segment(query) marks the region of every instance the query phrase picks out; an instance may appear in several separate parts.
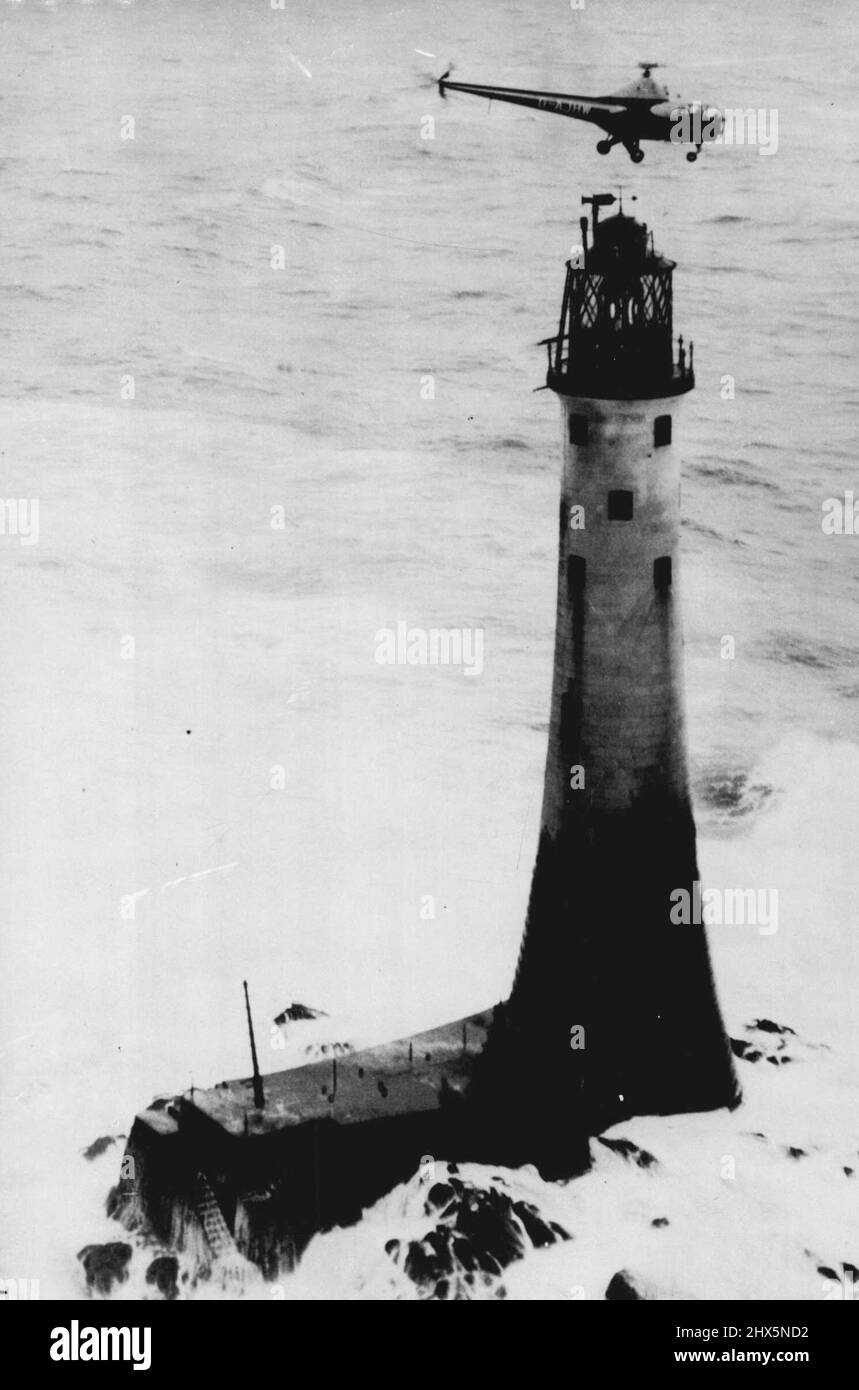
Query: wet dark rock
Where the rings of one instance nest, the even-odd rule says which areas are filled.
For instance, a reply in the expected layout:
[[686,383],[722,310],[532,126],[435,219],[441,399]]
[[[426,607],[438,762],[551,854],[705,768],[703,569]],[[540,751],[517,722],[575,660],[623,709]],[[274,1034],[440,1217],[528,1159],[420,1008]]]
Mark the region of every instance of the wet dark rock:
[[845,1175],[849,1177],[853,1175],[854,1169],[848,1166],[844,1166],[843,1170]]
[[146,1283],[155,1286],[167,1301],[172,1301],[178,1297],[178,1259],[172,1255],[161,1255],[152,1260],[146,1272]]
[[626,1139],[608,1139],[601,1136],[597,1136],[599,1142],[611,1151],[618,1154],[629,1161],[633,1161],[641,1168],[647,1168],[658,1165],[658,1161],[653,1154],[640,1148],[631,1141]]
[[403,1248],[399,1242],[389,1242],[386,1250],[420,1289],[423,1297],[458,1301],[474,1297],[477,1290],[492,1287],[506,1266],[525,1255],[530,1248],[541,1248],[571,1237],[559,1224],[545,1221],[531,1203],[515,1200],[499,1187],[480,1188],[453,1176],[446,1182],[434,1184],[425,1197],[425,1213],[436,1224],[422,1239],[409,1241]]
[[448,1249],[452,1233],[443,1229],[438,1231],[432,1231],[420,1241],[409,1242],[403,1266],[405,1273],[416,1283],[421,1285],[429,1283],[436,1284],[448,1262]]
[[800,1148],[792,1146],[790,1146],[785,1150],[789,1156],[794,1159],[798,1159],[802,1157],[807,1156],[806,1151]]
[[120,1185],[116,1184],[109,1189],[105,1204],[106,1215],[112,1219],[123,1219],[127,1205],[127,1198]]
[[77,1258],[82,1262],[86,1275],[87,1287],[92,1291],[109,1295],[114,1282],[121,1283],[128,1279],[128,1267],[133,1249],[129,1244],[122,1242],[113,1242],[100,1245],[88,1245],[78,1252]]
[[428,1215],[432,1213],[432,1209],[441,1210],[445,1207],[454,1199],[455,1195],[453,1187],[446,1183],[436,1183],[430,1188],[425,1201],[425,1209]]
[[297,1002],[295,1002],[275,1017],[274,1021],[277,1025],[293,1021],[311,1020],[328,1016],[323,1011],[314,1009]]
[[607,1287],[604,1297],[609,1301],[643,1301],[646,1296],[634,1276],[624,1269],[614,1274]]
[[103,1153],[120,1138],[125,1136],[118,1136],[106,1135],[98,1138],[91,1143],[88,1147],[83,1150],[83,1157],[91,1161],[98,1157]]
[[534,1207],[527,1203],[520,1201],[513,1204],[513,1210],[522,1223],[528,1236],[535,1248],[541,1248],[556,1243],[557,1238],[550,1224],[543,1221]]
[[786,1025],[781,1025],[763,1017],[745,1026],[745,1032],[751,1036],[744,1039],[730,1038],[730,1045],[735,1056],[751,1063],[763,1060],[776,1067],[789,1064],[797,1060],[797,1048],[802,1052],[813,1051],[815,1046],[799,1039],[795,1031]]
[[659,1228],[666,1227],[670,1224],[668,1218],[664,1217],[652,1219],[651,1226]]

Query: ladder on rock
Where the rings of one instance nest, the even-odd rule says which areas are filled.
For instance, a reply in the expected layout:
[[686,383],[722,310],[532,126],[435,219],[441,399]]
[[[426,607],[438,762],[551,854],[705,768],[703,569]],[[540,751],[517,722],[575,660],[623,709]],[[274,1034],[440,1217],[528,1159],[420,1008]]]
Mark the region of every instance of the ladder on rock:
[[196,1177],[198,1192],[195,1209],[224,1285],[235,1283],[243,1284],[252,1265],[240,1252],[226,1222],[222,1211],[207,1177],[202,1171],[198,1171]]

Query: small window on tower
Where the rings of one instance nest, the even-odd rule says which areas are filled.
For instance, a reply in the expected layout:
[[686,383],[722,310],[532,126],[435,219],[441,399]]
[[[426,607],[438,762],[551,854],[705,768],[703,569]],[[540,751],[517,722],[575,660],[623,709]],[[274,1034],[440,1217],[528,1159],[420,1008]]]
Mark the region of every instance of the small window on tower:
[[657,590],[665,590],[672,584],[672,561],[670,556],[664,556],[657,558],[654,562],[654,585]]
[[672,417],[669,415],[661,415],[655,418],[654,425],[654,445],[657,447],[669,445],[672,439]]
[[583,592],[585,584],[586,562],[584,558],[576,555],[569,555],[567,561],[567,584],[568,596],[571,600]]
[[570,417],[569,426],[569,437],[571,443],[579,445],[587,445],[589,437],[589,421],[586,415],[573,413]]
[[624,490],[614,490],[608,492],[608,519],[615,521],[627,521],[633,519],[633,492]]

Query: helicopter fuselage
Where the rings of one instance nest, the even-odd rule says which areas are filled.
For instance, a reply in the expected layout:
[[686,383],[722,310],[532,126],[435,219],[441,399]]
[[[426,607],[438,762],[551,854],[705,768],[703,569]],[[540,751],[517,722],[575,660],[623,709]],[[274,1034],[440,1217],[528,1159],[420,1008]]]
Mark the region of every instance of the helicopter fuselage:
[[695,160],[704,140],[700,137],[702,113],[709,124],[705,138],[712,139],[721,127],[721,118],[715,109],[702,107],[700,103],[683,103],[671,100],[667,91],[650,77],[650,65],[643,65],[644,76],[621,92],[598,97],[487,85],[452,82],[446,72],[439,80],[439,91],[443,97],[449,92],[460,92],[544,111],[591,123],[606,132],[609,139],[598,141],[598,153],[606,154],[617,144],[623,145],[634,162],[640,162],[645,157],[640,148],[640,141],[670,142],[695,146],[687,155],[689,161]]

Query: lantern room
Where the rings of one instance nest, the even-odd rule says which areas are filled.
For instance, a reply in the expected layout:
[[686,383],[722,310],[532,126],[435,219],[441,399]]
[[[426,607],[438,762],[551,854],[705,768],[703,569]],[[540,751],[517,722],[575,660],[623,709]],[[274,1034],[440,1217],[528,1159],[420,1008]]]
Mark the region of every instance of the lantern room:
[[621,211],[600,222],[599,209],[616,203],[614,195],[600,194],[581,200],[592,207],[591,227],[586,216],[581,219],[583,264],[568,263],[558,335],[545,341],[549,359],[547,385],[559,394],[614,399],[647,399],[684,393],[694,386],[692,345],[686,353],[681,336],[674,351],[671,277],[676,264],[656,253],[649,228]]

